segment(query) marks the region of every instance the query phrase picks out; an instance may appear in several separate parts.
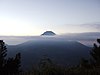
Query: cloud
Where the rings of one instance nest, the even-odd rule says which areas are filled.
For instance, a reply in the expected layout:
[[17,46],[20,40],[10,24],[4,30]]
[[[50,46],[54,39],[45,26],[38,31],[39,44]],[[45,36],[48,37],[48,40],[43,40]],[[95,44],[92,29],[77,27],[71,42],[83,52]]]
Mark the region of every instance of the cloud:
[[68,24],[58,27],[60,28],[56,27],[61,30],[60,31],[60,32],[69,33],[76,33],[89,32],[100,32],[100,24],[99,23],[97,24],[84,24],[76,25],[72,24],[74,25],[69,24],[68,26]]
[[84,24],[80,26],[90,29],[92,29],[98,31],[100,30],[100,23],[96,23],[94,24]]

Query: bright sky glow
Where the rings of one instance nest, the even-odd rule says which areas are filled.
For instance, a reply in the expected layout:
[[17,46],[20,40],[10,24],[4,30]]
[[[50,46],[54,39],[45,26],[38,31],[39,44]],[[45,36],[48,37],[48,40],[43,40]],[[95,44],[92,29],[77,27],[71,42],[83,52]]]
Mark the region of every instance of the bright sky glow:
[[[0,0],[0,35],[39,35],[43,33],[44,31],[49,30],[56,32],[58,34],[67,33],[90,32],[99,32],[100,28],[100,0]],[[92,23],[92,27],[91,25]]]

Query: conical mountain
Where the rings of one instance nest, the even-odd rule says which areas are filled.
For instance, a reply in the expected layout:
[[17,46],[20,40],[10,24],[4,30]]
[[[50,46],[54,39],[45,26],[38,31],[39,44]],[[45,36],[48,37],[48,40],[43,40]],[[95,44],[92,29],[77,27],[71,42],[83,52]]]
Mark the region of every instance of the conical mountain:
[[57,35],[52,31],[47,31],[42,34],[40,35],[45,36],[43,35],[48,36],[52,36]]

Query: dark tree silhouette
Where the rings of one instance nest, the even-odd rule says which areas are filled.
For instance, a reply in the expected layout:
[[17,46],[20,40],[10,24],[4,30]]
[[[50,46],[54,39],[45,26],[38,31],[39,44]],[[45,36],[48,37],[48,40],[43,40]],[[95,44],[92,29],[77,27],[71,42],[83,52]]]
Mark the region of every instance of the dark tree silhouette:
[[6,70],[5,74],[7,75],[8,74],[12,75],[13,69],[13,60],[15,59],[11,58],[8,58],[8,59],[5,65],[5,70]]
[[20,62],[21,56],[21,54],[19,53],[17,54],[16,54],[15,58],[9,58],[7,61],[5,66],[6,74],[15,75],[15,74],[18,75],[20,72],[21,71],[20,68],[21,65],[20,64],[21,60]]
[[92,64],[93,62],[96,67],[100,67],[100,39],[97,39],[97,41],[99,45],[98,45],[94,43],[94,46],[91,52],[90,53],[90,54],[92,58]]
[[20,65],[21,61],[21,54],[19,53],[17,54],[16,55],[14,61],[14,67],[15,71],[13,72],[18,73],[22,70],[20,70],[21,63]]
[[53,70],[54,67],[52,61],[49,57],[45,56],[40,60],[39,67],[40,75],[54,75],[54,68]]
[[41,68],[45,68],[48,67],[53,65],[51,64],[53,64],[51,59],[46,56],[45,56],[40,60],[39,65],[39,67]]
[[21,56],[21,54],[19,53],[15,55],[17,56],[10,58],[6,59],[7,52],[6,54],[7,50],[7,49],[4,42],[2,41],[4,40],[0,40],[0,75],[18,75],[20,71],[20,68],[21,64],[20,66],[21,60],[20,62]]
[[0,74],[3,74],[5,64],[6,60],[5,58],[7,54],[6,55],[7,49],[4,42],[2,41],[4,40],[0,40]]
[[93,66],[91,66],[89,60],[87,60],[84,58],[83,57],[80,61],[80,68],[83,69],[89,69]]

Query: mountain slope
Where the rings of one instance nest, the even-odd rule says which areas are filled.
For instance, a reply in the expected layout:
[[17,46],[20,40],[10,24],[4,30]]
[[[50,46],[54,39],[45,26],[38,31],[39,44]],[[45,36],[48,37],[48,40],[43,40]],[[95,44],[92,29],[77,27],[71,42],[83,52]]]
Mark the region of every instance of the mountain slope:
[[57,40],[48,39],[50,40],[43,39],[45,40],[41,39],[43,40],[37,40],[25,42],[25,43],[14,46],[8,46],[8,56],[14,55],[17,52],[21,52],[22,56],[22,63],[24,67],[27,67],[32,65],[33,64],[39,63],[39,60],[45,55],[51,58],[53,61],[55,63],[64,65],[69,64],[78,64],[79,60],[83,57],[88,58],[90,48],[82,44],[75,41],[67,41],[62,39],[60,40],[57,39]]

